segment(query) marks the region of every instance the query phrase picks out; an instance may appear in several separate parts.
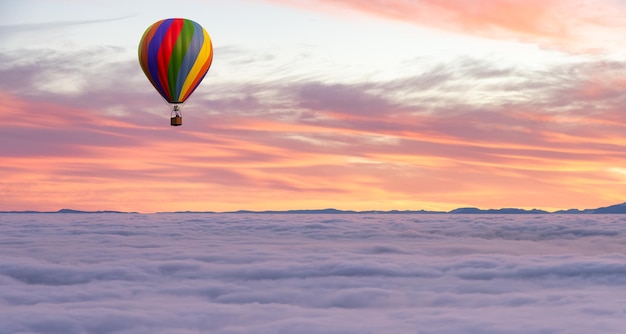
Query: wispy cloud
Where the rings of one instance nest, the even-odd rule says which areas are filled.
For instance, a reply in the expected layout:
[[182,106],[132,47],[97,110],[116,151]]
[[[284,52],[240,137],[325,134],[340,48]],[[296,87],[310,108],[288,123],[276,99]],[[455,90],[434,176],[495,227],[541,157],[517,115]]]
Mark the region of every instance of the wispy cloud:
[[124,16],[104,19],[83,20],[61,21],[55,21],[32,23],[4,24],[0,24],[0,34],[8,34],[46,30],[47,31],[53,29],[64,29],[78,26],[113,22],[127,19],[135,15]]

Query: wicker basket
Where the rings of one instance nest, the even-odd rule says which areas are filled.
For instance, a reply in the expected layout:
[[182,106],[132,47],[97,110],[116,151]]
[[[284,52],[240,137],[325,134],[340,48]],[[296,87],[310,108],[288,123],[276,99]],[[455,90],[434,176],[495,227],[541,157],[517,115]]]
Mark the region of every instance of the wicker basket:
[[181,126],[182,124],[182,117],[180,116],[174,116],[176,117],[171,117],[171,126]]

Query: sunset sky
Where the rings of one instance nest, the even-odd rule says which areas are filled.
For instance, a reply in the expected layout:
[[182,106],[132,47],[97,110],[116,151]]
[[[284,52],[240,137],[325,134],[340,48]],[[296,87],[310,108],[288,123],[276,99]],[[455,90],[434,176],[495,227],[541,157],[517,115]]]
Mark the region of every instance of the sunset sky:
[[[150,1],[0,0],[0,158],[0,210],[57,210],[61,208],[150,212],[183,210],[204,211],[312,209],[330,208],[358,210],[447,210],[468,206],[487,208],[512,207],[547,209],[591,208],[624,202],[626,193],[626,0],[399,0],[377,1],[345,0],[222,0]],[[185,106],[183,127],[170,127],[168,107],[146,79],[137,61],[137,47],[144,30],[155,21],[171,17],[186,17],[203,25],[213,40],[214,58],[210,71]]]

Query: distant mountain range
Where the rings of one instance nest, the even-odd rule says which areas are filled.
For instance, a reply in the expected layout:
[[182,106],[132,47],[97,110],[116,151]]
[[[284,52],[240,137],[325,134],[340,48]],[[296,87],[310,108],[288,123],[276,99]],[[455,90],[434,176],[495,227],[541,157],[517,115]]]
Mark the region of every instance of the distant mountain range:
[[0,213],[36,213],[34,214],[43,213],[68,213],[72,214],[77,213],[83,214],[87,213],[92,214],[111,213],[122,214],[136,214],[139,212],[132,212],[114,211],[110,210],[90,211],[86,211],[70,209],[61,209],[57,211],[36,211],[32,210],[22,211],[0,211]]
[[[384,211],[374,210],[364,211],[342,210],[335,209],[305,210],[265,211],[255,211],[243,210],[227,212],[203,211],[187,211],[165,212],[157,212],[161,214],[168,213],[178,214],[181,213],[217,213],[240,214],[626,214],[626,202],[620,204],[592,209],[574,209],[560,210],[552,212],[536,209],[529,210],[516,208],[486,209],[481,209],[473,207],[459,208],[449,211],[406,210],[396,210]],[[94,214],[110,213],[117,214],[138,214],[138,212],[127,212],[106,210],[102,211],[87,211],[68,209],[61,209],[57,211],[0,211],[0,213],[35,213]]]

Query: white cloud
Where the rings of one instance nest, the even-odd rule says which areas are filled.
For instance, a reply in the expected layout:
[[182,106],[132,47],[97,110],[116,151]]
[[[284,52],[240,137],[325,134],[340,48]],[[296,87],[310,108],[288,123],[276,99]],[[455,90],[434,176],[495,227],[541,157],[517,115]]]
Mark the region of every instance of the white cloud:
[[626,226],[621,215],[466,216],[460,215],[322,215],[167,214],[141,215],[74,214],[0,215],[0,332],[93,333],[383,333],[450,333],[469,332],[492,333],[618,333],[626,324],[626,292],[626,257],[622,251],[626,238]]

